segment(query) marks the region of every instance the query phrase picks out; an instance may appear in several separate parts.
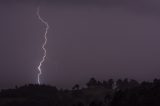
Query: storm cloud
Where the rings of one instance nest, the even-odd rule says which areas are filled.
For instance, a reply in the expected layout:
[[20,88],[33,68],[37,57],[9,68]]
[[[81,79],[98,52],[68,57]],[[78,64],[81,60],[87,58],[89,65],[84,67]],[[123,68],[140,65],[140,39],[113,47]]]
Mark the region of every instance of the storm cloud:
[[157,77],[160,77],[159,67],[160,59],[160,35],[160,29],[159,6],[160,2],[157,0],[0,0],[0,11],[1,15],[0,20],[0,46],[1,50],[0,54],[1,58],[0,65],[0,84],[2,88],[16,85],[21,85],[27,83],[36,83],[37,69],[38,64],[42,57],[43,52],[41,47],[44,40],[43,36],[44,32],[44,25],[37,19],[36,12],[37,7],[40,6],[40,12],[43,18],[49,23],[50,27],[48,34],[47,53],[47,57],[43,67],[42,81],[47,84],[56,85],[59,87],[69,87],[76,83],[84,84],[90,77],[96,77],[97,79],[120,78],[133,78],[139,80],[150,80]]

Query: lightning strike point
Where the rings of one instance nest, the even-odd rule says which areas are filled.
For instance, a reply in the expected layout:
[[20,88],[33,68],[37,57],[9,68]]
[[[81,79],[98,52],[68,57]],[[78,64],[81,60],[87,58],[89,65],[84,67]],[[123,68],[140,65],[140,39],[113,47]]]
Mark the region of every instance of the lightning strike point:
[[42,73],[42,68],[41,68],[46,58],[46,54],[47,52],[45,47],[47,43],[47,35],[49,27],[49,24],[41,17],[40,13],[40,9],[38,6],[37,10],[37,14],[38,18],[45,26],[44,40],[44,42],[42,46],[42,49],[44,52],[42,59],[39,64],[38,67],[37,67],[39,72],[37,76],[37,81],[40,86],[41,83],[40,77]]

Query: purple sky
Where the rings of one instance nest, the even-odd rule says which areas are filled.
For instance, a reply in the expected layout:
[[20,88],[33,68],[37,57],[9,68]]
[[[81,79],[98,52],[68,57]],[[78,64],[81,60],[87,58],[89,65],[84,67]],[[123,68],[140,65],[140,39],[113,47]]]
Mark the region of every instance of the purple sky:
[[159,0],[73,0],[53,0],[41,0],[41,2],[32,2],[25,0],[15,0],[9,1],[0,1],[0,49],[1,47],[0,56],[0,88],[11,87],[15,85],[22,85],[26,83],[36,83],[38,70],[37,67],[42,57],[43,53],[41,46],[44,40],[43,36],[45,29],[44,25],[38,19],[36,15],[36,8],[40,5],[41,16],[49,23],[50,27],[48,34],[48,42],[46,47],[47,51],[47,58],[43,66],[43,74],[41,78],[42,82],[48,84],[55,85],[59,87],[69,87],[76,83],[83,84],[91,77],[94,77],[100,80],[112,78],[116,79],[121,78],[133,78],[137,80],[150,80],[160,77],[160,4]]

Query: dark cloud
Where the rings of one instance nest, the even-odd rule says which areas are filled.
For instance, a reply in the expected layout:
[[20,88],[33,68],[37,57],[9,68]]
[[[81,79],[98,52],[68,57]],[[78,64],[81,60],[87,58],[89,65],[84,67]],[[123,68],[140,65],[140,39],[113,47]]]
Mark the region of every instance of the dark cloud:
[[160,8],[159,6],[160,2],[157,0],[151,0],[153,1],[149,0],[1,0],[1,3],[12,3],[10,4],[18,3],[29,4],[33,4],[38,6],[39,5],[66,5],[71,6],[76,5],[87,6],[91,5],[89,6],[98,6],[102,7],[102,6],[106,8],[114,7],[118,7],[126,9],[128,11],[132,11],[130,12],[149,14],[147,13],[152,14],[158,15],[160,14],[159,10],[160,12]]
[[[43,42],[44,25],[37,19],[36,12],[37,6],[41,5],[41,14],[45,20],[49,22],[50,27],[48,35],[47,52],[47,59],[43,66],[42,82],[65,87],[72,84],[85,82],[89,78],[94,76],[100,79],[115,78],[122,78],[126,77],[133,78],[140,80],[148,80],[160,76],[159,68],[160,58],[160,44],[159,40],[160,30],[159,32],[160,25],[159,14],[159,0],[90,0],[25,0],[6,0],[0,2],[0,11],[1,15],[0,20],[0,37],[1,35],[0,44],[1,51],[0,54],[1,58],[0,65],[0,87],[7,87],[12,85],[36,82],[37,66],[42,56],[43,50],[42,52],[41,46]],[[55,64],[55,63],[57,63],[57,68]]]

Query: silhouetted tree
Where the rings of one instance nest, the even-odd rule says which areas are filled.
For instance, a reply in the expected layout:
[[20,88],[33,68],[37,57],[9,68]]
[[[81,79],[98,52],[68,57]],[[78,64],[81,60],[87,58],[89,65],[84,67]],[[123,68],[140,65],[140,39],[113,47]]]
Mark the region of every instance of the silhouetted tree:
[[113,89],[114,81],[113,79],[109,79],[108,82],[108,87],[109,89]]
[[[95,80],[95,78],[91,78],[87,84],[88,88],[80,88],[78,84],[77,84],[73,86],[73,90],[65,89],[60,89],[60,90],[55,87],[47,85],[40,85],[32,84],[26,85],[12,89],[1,90],[0,93],[0,106],[160,106],[160,80],[158,79],[154,79],[154,81],[150,82],[144,81],[140,83],[135,80],[131,79],[132,80],[124,79],[122,80],[120,79],[116,81],[117,89],[112,89],[113,87],[114,82],[111,78],[107,81],[103,81],[103,83],[100,81]],[[89,89],[93,87],[96,87],[96,89]]]
[[131,88],[138,87],[139,85],[138,81],[131,79],[128,84],[128,87]]
[[73,90],[79,90],[80,87],[79,84],[77,84],[73,86],[72,89]]
[[116,87],[119,91],[120,90],[123,88],[123,81],[120,79],[119,78],[116,82]]
[[95,78],[91,78],[87,84],[86,84],[88,88],[97,87],[98,84],[96,79]]

